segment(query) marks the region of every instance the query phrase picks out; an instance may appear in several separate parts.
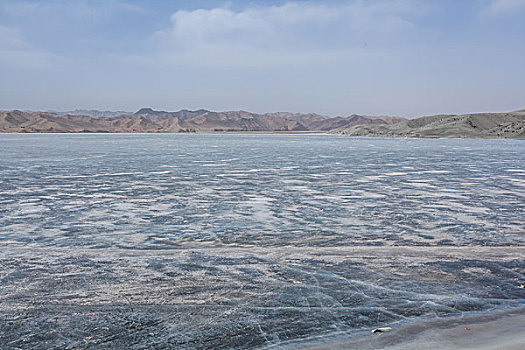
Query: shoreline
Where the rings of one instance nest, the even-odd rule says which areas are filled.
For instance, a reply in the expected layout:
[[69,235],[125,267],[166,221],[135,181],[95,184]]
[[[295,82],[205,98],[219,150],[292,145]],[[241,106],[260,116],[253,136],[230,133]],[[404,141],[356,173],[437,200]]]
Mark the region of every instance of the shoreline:
[[433,319],[424,319],[406,323],[402,322],[382,326],[392,326],[393,330],[385,333],[371,334],[367,329],[351,335],[329,335],[297,341],[286,344],[277,344],[266,347],[263,349],[303,349],[307,350],[344,349],[405,350],[427,349],[456,350],[460,349],[471,350],[520,350],[525,348],[525,307],[468,313],[459,316],[441,317]]
[[323,135],[353,138],[380,139],[414,139],[427,140],[431,139],[438,140],[507,140],[524,141],[525,138],[499,137],[491,137],[453,136],[449,137],[443,136],[430,136],[426,137],[406,135],[401,135],[397,136],[391,135],[351,135],[329,131],[242,131],[220,132],[132,132],[8,132],[0,131],[0,134],[11,135],[99,135],[184,135]]
[[422,137],[424,136],[402,135],[382,135],[378,134],[362,135],[354,135],[335,132],[330,134],[347,137],[358,138],[374,138],[397,139],[422,139],[429,140],[427,139],[448,140],[448,139],[455,140],[517,140],[521,141],[525,140],[525,138],[505,137],[497,137],[481,136],[477,137],[473,136],[461,136],[457,135],[449,136],[430,136]]

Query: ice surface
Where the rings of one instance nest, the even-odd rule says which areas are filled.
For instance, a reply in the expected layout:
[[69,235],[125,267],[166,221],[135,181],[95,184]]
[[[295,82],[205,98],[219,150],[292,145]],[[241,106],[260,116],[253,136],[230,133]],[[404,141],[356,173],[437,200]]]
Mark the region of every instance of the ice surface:
[[93,347],[252,348],[286,343],[291,340],[334,334],[347,334],[400,321],[523,305],[525,290],[516,287],[524,282],[525,174],[519,165],[525,163],[524,141],[476,140],[361,139],[324,135],[42,135],[0,135],[0,315],[4,323],[0,330],[0,348],[88,348]]

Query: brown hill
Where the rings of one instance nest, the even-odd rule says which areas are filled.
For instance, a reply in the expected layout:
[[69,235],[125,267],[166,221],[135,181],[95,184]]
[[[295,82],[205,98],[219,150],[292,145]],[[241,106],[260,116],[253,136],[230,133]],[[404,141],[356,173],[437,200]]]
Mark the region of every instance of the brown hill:
[[369,117],[354,115],[347,117],[329,117],[313,114],[274,113],[264,114],[257,114],[244,111],[215,112],[204,110],[191,111],[185,110],[174,112],[156,111],[149,108],[144,108],[131,115],[127,114],[119,116],[103,117],[96,117],[81,115],[61,114],[42,112],[0,111],[0,132],[162,132],[166,133],[185,132],[279,131],[327,131],[336,128],[346,128],[360,124],[392,124],[406,119],[394,117]]

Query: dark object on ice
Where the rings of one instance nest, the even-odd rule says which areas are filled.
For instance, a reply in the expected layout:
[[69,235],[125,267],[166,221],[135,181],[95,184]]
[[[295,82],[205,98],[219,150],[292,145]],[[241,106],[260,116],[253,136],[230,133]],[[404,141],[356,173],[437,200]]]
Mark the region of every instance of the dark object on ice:
[[379,333],[386,332],[392,330],[392,328],[390,327],[379,327],[381,328],[377,328],[371,331],[371,333]]

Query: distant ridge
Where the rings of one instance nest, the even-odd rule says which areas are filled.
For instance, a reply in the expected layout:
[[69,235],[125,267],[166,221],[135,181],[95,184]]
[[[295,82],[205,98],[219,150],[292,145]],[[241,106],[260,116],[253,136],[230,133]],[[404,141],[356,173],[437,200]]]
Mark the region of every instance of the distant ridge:
[[131,112],[121,111],[107,111],[91,110],[81,109],[77,109],[73,111],[59,112],[50,111],[50,113],[53,113],[61,115],[67,115],[65,114],[74,115],[78,115],[96,117],[111,117],[125,115],[129,115],[133,114]]
[[166,113],[168,112],[158,111],[154,111],[153,109],[149,108],[142,108],[133,114],[136,114],[134,115],[141,114],[149,114],[162,113]]
[[438,115],[422,117],[403,121],[394,125],[357,125],[350,127],[339,128],[331,132],[353,136],[374,136],[397,137],[438,138],[494,138],[525,139],[525,110],[502,113],[484,113],[457,115]]
[[77,110],[73,113],[5,111],[0,111],[0,132],[127,132],[166,133],[189,132],[304,132],[327,131],[337,128],[345,128],[360,124],[391,124],[406,120],[398,117],[371,117],[356,115],[352,115],[345,117],[329,117],[311,113],[307,114],[290,113],[284,112],[261,114],[239,111],[215,112],[202,109],[192,111],[184,109],[176,112],[158,111],[147,107],[139,109],[136,113],[120,112],[107,112]]

